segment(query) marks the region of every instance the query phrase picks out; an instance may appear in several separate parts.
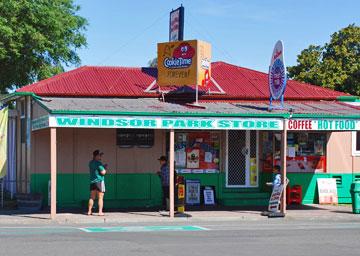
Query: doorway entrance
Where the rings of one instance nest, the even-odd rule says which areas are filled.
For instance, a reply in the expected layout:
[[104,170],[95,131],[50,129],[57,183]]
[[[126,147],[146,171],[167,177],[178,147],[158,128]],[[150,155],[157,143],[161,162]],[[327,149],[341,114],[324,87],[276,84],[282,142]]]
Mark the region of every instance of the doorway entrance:
[[239,188],[258,187],[258,131],[242,130],[231,130],[227,132],[227,156],[226,171],[226,187],[233,188]]

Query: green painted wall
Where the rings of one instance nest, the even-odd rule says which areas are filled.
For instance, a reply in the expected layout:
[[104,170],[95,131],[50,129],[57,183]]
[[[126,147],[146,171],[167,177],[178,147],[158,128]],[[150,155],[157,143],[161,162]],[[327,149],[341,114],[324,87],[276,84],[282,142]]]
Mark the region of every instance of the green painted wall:
[[338,195],[339,203],[351,203],[350,185],[355,178],[360,178],[360,174],[354,174],[356,175],[348,174],[335,174],[313,173],[289,173],[288,176],[291,186],[297,184],[302,185],[303,193],[303,201],[302,199],[303,204],[309,204],[318,203],[318,194],[317,181],[316,183],[317,178],[337,178],[337,183]]
[[[106,185],[105,202],[107,208],[153,207],[160,207],[162,200],[162,192],[160,179],[158,175],[149,173],[141,174],[132,174],[110,174],[106,176]],[[186,179],[199,179],[202,186],[211,186],[215,187],[215,195],[219,204],[229,206],[252,205],[266,205],[272,189],[264,184],[272,179],[271,173],[262,173],[260,176],[259,188],[237,189],[225,187],[225,173],[218,174],[184,174]],[[307,204],[318,203],[318,199],[316,179],[329,177],[338,179],[338,187],[339,203],[351,203],[351,198],[349,190],[353,179],[360,179],[360,174],[325,174],[303,173],[287,173],[291,186],[297,184],[302,186],[303,190],[303,204]],[[58,190],[57,197],[59,207],[85,207],[89,196],[89,174],[58,174],[57,185]],[[44,196],[44,204],[47,205],[48,191],[48,182],[50,178],[50,174],[31,174],[31,192],[41,192]]]
[[[162,194],[160,179],[157,174],[110,174],[106,176],[106,192],[104,198],[107,208],[118,208],[141,207],[152,207],[161,206]],[[58,174],[57,179],[57,199],[59,207],[76,207],[85,206],[89,197],[89,174]],[[31,191],[42,193],[44,196],[44,204],[47,205],[48,201],[48,182],[50,178],[50,174],[31,174]]]

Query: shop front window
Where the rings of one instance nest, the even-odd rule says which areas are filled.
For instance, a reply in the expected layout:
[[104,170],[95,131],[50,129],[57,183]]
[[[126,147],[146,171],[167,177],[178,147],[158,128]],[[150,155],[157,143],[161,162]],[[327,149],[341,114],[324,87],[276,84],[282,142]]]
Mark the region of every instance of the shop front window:
[[314,133],[301,132],[297,133],[288,133],[287,168],[287,172],[326,172],[326,148],[327,138],[326,133]]
[[[289,132],[287,136],[287,172],[326,172],[326,157],[327,133],[317,133],[301,132],[295,133]],[[265,171],[272,171],[272,168],[276,165],[281,166],[280,154],[281,152],[281,133],[269,133],[264,136],[263,153],[264,160],[263,169]]]
[[175,167],[178,173],[215,173],[219,172],[220,168],[220,132],[180,132],[175,134]]

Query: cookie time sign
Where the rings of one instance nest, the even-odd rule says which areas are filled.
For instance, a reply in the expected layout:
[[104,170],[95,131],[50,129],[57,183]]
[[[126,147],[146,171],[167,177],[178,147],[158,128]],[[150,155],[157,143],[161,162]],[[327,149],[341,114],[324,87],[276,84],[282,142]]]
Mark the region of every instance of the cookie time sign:
[[360,130],[360,124],[358,120],[330,119],[316,119],[318,120],[310,119],[290,119],[292,120],[288,120],[287,125],[288,130],[318,130],[341,131],[345,131]]
[[207,84],[211,76],[211,44],[197,40],[190,40],[188,41],[178,41],[162,43],[158,43],[158,78],[157,83],[161,86],[171,86],[198,85],[202,86]]

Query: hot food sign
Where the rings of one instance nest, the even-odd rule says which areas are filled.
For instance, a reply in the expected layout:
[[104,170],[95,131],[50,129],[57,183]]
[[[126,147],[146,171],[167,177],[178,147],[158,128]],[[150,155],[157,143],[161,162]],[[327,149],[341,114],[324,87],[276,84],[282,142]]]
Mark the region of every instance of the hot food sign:
[[189,41],[180,41],[161,43],[158,44],[158,85],[163,86],[170,86],[175,85],[179,86],[188,85],[196,85],[205,86],[209,82],[211,70],[211,45],[205,42],[197,40],[191,40]]

